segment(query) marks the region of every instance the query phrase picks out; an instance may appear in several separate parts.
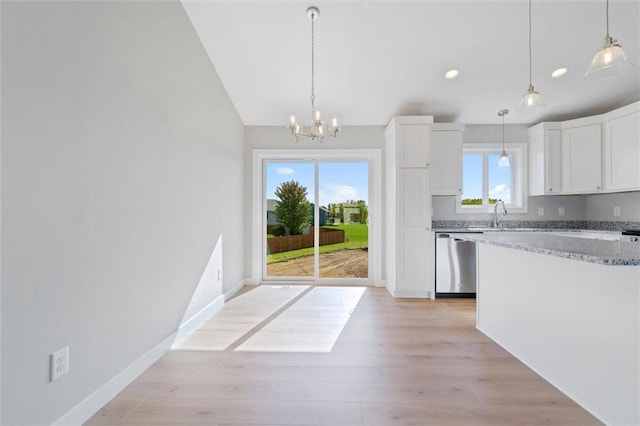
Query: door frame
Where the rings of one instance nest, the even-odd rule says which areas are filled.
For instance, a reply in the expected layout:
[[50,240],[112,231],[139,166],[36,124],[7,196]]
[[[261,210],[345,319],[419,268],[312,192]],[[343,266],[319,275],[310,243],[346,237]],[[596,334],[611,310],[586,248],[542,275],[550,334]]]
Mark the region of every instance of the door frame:
[[298,280],[264,280],[263,261],[266,245],[263,234],[266,218],[266,203],[263,202],[265,177],[263,164],[265,160],[298,161],[314,161],[369,162],[369,192],[368,196],[369,212],[369,251],[368,278],[312,278],[303,282],[319,284],[364,285],[383,287],[382,274],[382,183],[382,175],[381,149],[324,149],[320,150],[312,149],[275,149],[271,150],[255,149],[252,152],[251,235],[252,281],[257,284],[270,283],[281,283],[302,282]]

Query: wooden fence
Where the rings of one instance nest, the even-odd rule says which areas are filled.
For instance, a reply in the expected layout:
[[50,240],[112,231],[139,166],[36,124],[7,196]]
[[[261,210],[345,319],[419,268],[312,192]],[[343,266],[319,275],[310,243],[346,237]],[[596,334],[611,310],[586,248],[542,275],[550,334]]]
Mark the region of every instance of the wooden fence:
[[[267,239],[268,254],[272,254],[305,248],[314,247],[314,227],[310,227],[310,234],[276,237]],[[320,227],[320,246],[345,242],[345,238],[344,234],[344,230],[327,228]]]

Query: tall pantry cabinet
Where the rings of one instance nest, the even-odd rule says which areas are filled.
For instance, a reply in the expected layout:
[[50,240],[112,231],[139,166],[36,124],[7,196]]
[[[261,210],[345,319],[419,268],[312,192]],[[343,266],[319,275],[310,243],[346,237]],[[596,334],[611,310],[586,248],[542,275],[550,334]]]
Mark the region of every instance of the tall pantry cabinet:
[[394,297],[429,297],[433,294],[434,272],[434,238],[431,229],[431,198],[429,177],[431,130],[433,122],[433,116],[397,116],[392,119],[385,131],[385,203],[386,265],[387,288]]

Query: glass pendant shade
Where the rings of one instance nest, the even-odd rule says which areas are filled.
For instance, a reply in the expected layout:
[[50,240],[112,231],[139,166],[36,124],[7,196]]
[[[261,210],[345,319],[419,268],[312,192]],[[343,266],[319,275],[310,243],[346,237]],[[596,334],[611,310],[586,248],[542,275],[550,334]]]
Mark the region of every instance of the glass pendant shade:
[[535,91],[533,85],[530,84],[529,88],[522,98],[518,108],[519,112],[529,112],[527,111],[543,112],[546,108],[546,107],[539,93]]
[[510,166],[510,159],[507,153],[503,150],[497,161],[496,166],[499,168],[506,167]]
[[504,117],[509,113],[509,109],[503,109],[498,112],[498,116],[502,118],[502,152],[497,161],[496,165],[498,168],[510,166],[510,159],[508,155],[505,150],[505,130]]
[[529,86],[527,91],[524,95],[517,109],[517,112],[522,113],[530,113],[534,112],[539,113],[544,111],[546,107],[541,98],[539,93],[535,91],[532,82],[532,34],[531,11],[531,0],[529,0],[529,42]]
[[608,78],[618,75],[631,68],[632,66],[627,59],[624,51],[617,41],[607,35],[604,42],[604,46],[597,51],[588,69],[584,76],[588,78]]

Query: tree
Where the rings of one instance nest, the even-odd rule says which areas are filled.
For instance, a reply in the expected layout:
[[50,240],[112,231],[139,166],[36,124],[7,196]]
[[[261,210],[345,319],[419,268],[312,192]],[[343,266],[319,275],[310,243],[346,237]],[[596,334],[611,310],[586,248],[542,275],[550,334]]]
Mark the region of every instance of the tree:
[[288,230],[290,235],[296,235],[301,234],[305,226],[308,225],[311,219],[311,205],[307,199],[307,189],[294,180],[288,182],[284,182],[275,190],[275,194],[280,200],[275,208],[275,212],[280,223]]
[[360,223],[365,224],[367,223],[368,217],[368,208],[366,202],[363,200],[358,200],[355,205],[359,208],[360,212]]

